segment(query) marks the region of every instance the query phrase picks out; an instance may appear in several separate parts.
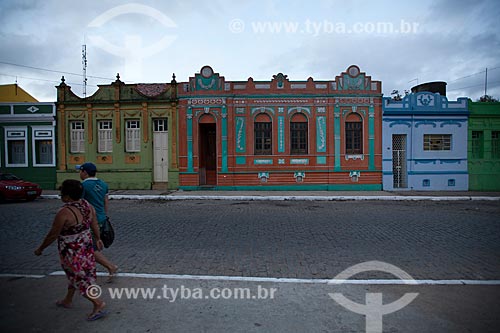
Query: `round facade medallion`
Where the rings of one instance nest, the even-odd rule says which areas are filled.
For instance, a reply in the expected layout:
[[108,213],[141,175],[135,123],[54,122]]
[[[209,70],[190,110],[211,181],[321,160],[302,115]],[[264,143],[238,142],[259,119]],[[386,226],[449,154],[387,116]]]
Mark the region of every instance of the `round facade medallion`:
[[213,75],[213,71],[211,67],[207,66],[204,66],[201,70],[201,74],[204,78],[208,78],[212,76]]
[[355,66],[351,66],[348,71],[348,72],[351,77],[355,77],[355,76],[359,75],[359,69]]

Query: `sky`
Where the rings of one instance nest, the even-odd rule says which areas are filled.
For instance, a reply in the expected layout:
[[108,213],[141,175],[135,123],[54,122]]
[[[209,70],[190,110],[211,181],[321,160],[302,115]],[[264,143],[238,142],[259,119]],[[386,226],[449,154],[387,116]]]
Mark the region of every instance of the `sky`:
[[185,82],[207,64],[228,81],[260,80],[269,81],[276,74],[283,73],[292,81],[304,81],[311,77],[315,80],[332,80],[354,63],[373,80],[382,81],[383,96],[391,96],[393,90],[405,91],[418,84],[434,81],[447,81],[447,96],[450,101],[464,96],[476,100],[484,94],[487,81],[487,94],[500,99],[500,0],[432,0],[410,1],[362,0],[312,0],[308,2],[293,0],[199,0],[138,0],[134,2],[107,0],[67,1],[62,0],[0,0],[0,84],[17,83],[41,102],[56,102],[56,87],[63,75],[75,94],[84,96],[82,46],[86,44],[87,74],[86,96],[97,91],[97,85],[111,83],[119,72],[121,80],[127,83],[153,83],[170,82],[175,72],[177,82]]

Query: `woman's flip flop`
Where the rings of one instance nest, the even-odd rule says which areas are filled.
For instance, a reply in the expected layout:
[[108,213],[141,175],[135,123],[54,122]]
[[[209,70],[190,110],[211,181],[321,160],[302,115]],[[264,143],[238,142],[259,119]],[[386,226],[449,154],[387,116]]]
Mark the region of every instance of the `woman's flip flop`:
[[107,312],[103,310],[101,310],[94,314],[89,317],[87,317],[87,321],[94,321],[104,317],[107,315]]

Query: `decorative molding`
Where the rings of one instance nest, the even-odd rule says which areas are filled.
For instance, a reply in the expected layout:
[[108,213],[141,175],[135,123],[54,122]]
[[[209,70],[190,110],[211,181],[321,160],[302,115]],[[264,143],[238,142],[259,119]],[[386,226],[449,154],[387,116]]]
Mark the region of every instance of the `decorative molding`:
[[273,163],[273,159],[254,159],[254,165],[272,165]]
[[68,116],[68,119],[84,119],[85,117],[85,113],[86,112],[82,111],[78,113],[73,111],[74,112],[69,111],[71,112],[67,112]]
[[199,86],[203,89],[207,90],[213,88],[216,82],[215,78],[213,78],[206,84],[204,84],[203,80],[200,78],[198,78],[197,82]]
[[96,162],[99,164],[112,164],[113,162],[113,156],[111,155],[98,155],[96,158]]
[[132,155],[126,155],[125,158],[125,163],[128,164],[139,164],[140,162],[141,156],[139,155],[135,155],[136,154]]
[[152,117],[159,117],[157,118],[163,117],[167,117],[169,116],[166,110],[161,110],[155,111],[157,110],[151,110],[150,112]]
[[423,120],[421,121],[417,121],[415,124],[415,128],[417,128],[421,125],[430,125],[434,128],[436,128],[437,125],[436,125],[435,121]]
[[305,103],[309,103],[311,102],[310,99],[256,99],[251,102],[258,104],[268,103],[277,104],[292,104]]
[[347,160],[351,159],[355,161],[359,159],[363,161],[364,159],[364,155],[362,154],[346,154],[345,157],[346,162]]
[[272,114],[274,117],[275,112],[273,108],[267,107],[256,107],[251,109],[251,115],[254,116],[256,112],[257,113],[263,113],[268,112]]
[[309,164],[309,160],[308,158],[298,159],[292,159],[294,158],[290,159],[290,164],[301,165],[307,165]]
[[326,152],[326,117],[324,116],[318,116],[317,119],[317,152]]
[[422,106],[427,107],[436,105],[435,104],[435,100],[433,95],[431,94],[420,94],[417,98],[417,106]]
[[32,113],[34,113],[40,110],[39,108],[34,106],[31,106],[26,109],[26,110]]
[[443,121],[440,125],[441,129],[442,128],[446,125],[451,125],[449,126],[456,125],[459,127],[462,127],[462,122],[466,122],[466,120],[446,120],[448,121]]
[[97,111],[96,114],[96,118],[112,118],[112,116],[113,110],[108,111],[110,112],[105,113],[101,111]]
[[69,163],[72,164],[80,164],[84,162],[85,160],[85,156],[83,155],[70,155],[69,158]]
[[188,99],[188,105],[222,105],[226,103],[225,98],[191,98],[193,99]]
[[285,152],[285,117],[283,116],[278,116],[278,152],[281,153]]
[[296,182],[300,183],[298,182],[303,182],[303,180],[306,176],[305,172],[301,171],[297,171],[299,172],[294,172],[294,177],[296,181]]
[[258,174],[258,178],[262,180],[262,178],[266,178],[266,182],[268,178],[269,180],[269,172],[259,172]]
[[168,87],[169,87],[168,84],[137,84],[135,88],[136,91],[142,95],[146,97],[156,97],[167,91]]
[[289,116],[292,112],[296,111],[294,112],[300,113],[304,112],[311,116],[311,113],[310,108],[304,107],[292,107],[288,109],[287,113]]
[[[362,104],[366,104],[366,105],[370,104],[370,98],[371,97],[338,97],[340,98],[336,98],[336,103],[338,103],[344,105]],[[373,102],[373,101],[371,102],[372,104]]]
[[247,120],[243,117],[236,117],[236,152],[238,153],[242,153],[246,151],[246,147],[245,128],[245,120]]
[[124,114],[125,117],[130,117],[137,118],[135,117],[139,118],[140,116],[140,110],[136,110],[132,111],[125,111]]
[[411,122],[408,121],[398,120],[397,121],[383,120],[388,122],[390,121],[389,128],[392,128],[393,126],[400,125],[405,125],[409,128],[411,128]]

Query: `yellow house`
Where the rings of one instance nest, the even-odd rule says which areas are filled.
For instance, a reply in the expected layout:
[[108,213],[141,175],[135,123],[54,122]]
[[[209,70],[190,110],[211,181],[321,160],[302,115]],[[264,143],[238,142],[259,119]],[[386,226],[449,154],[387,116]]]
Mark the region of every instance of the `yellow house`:
[[38,100],[32,96],[22,88],[16,84],[8,84],[4,85],[0,85],[0,102],[38,102]]

